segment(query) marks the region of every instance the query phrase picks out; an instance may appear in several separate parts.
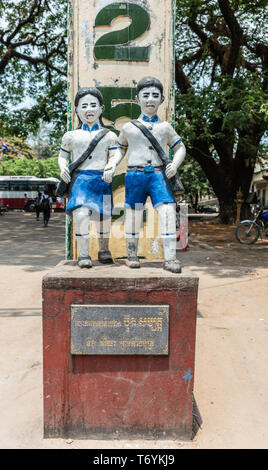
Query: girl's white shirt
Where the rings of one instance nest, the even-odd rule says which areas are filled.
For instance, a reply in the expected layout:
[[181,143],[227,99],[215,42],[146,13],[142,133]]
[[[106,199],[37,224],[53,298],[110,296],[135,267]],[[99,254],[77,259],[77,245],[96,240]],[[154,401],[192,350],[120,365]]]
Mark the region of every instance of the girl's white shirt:
[[[80,157],[88,148],[93,138],[102,130],[101,126],[99,129],[90,132],[86,130],[80,129],[66,132],[62,139],[61,148],[59,156],[59,165],[61,170],[69,164],[69,156],[68,152],[72,152],[73,157],[71,161],[74,161]],[[91,154],[92,158],[88,158],[79,166],[79,170],[94,170],[103,171],[110,158],[114,155],[115,151],[118,146],[118,140],[117,135],[110,130],[97,145]]]

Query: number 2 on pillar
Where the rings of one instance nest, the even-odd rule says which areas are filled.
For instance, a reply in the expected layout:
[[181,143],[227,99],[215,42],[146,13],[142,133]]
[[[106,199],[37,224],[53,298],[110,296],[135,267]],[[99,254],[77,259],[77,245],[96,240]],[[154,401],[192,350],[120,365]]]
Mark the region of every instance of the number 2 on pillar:
[[137,46],[132,46],[130,43],[141,37],[150,28],[150,17],[147,11],[137,4],[119,2],[108,5],[99,11],[95,20],[95,27],[106,26],[110,26],[113,20],[120,17],[130,17],[132,21],[130,25],[121,30],[107,33],[100,37],[96,42],[94,48],[94,55],[96,60],[108,60],[131,61],[149,61],[150,53],[150,46],[141,47]]

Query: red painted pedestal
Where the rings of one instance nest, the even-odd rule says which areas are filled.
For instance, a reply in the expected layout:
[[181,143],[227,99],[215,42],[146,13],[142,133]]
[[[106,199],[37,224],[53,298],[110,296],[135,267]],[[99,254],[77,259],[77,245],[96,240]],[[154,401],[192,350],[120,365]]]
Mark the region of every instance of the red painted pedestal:
[[[144,263],[140,269],[132,270],[123,265],[103,266],[95,266],[91,269],[80,269],[71,261],[64,261],[58,265],[43,278],[43,339],[44,383],[44,437],[108,438],[123,437],[191,438],[193,418],[193,385],[198,279],[185,269],[180,275],[167,272],[162,269],[160,263]],[[169,356],[135,355],[70,355],[70,304],[87,304],[120,305],[124,304],[151,305],[165,304],[170,306],[169,345]]]

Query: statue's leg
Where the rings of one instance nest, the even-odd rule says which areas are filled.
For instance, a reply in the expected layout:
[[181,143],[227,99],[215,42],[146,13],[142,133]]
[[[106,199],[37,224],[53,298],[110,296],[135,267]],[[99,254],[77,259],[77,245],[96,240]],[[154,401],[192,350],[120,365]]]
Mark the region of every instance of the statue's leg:
[[86,207],[81,207],[73,210],[73,220],[75,233],[79,255],[78,261],[78,265],[82,268],[84,267],[88,268],[92,267],[92,263],[89,254],[89,241],[90,237],[89,230],[89,221],[90,223],[89,209]]
[[100,219],[95,221],[98,238],[99,247],[98,258],[99,262],[103,263],[104,264],[113,264],[113,259],[110,251],[109,250],[110,229],[111,227],[111,217],[103,217],[101,213],[100,215]]
[[166,204],[162,204],[157,207],[159,222],[164,254],[164,261],[163,268],[172,272],[179,273],[181,272],[181,266],[179,260],[176,259],[176,205],[171,203]]
[[143,213],[143,209],[141,210],[134,210],[130,208],[126,208],[125,217],[125,231],[126,239],[127,257],[128,257],[127,261],[127,265],[131,268],[139,268],[140,264],[139,259],[137,255],[139,236],[140,231],[141,227]]

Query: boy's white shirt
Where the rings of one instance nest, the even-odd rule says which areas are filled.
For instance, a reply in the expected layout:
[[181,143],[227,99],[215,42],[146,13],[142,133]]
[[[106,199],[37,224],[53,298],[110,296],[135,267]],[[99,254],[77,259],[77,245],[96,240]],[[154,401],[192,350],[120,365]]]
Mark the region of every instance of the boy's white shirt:
[[[106,169],[114,172],[116,167],[128,151],[128,166],[147,166],[145,165],[159,166],[163,165],[162,161],[155,150],[148,148],[152,146],[147,138],[138,128],[129,122],[124,125],[120,133],[118,141],[119,147],[115,152],[112,158],[110,159]],[[147,122],[142,119],[142,115],[140,115],[138,119],[142,124],[149,128],[154,137],[157,139],[164,151],[167,151],[167,147],[173,147],[174,155],[169,165],[172,167],[172,173],[175,173],[183,161],[186,153],[184,144],[182,143],[181,138],[167,121],[163,121],[159,119],[155,122]],[[179,141],[175,146],[173,145],[178,141]]]
[[[135,126],[129,122],[124,125],[121,131],[118,141],[120,145],[127,146],[128,152],[128,166],[145,166],[149,164],[153,166],[161,166],[163,163],[155,150],[150,148],[152,145],[146,136]],[[167,122],[159,119],[155,122],[147,122],[143,120],[141,115],[138,119],[141,123],[149,129],[152,134],[158,141],[165,152],[167,148],[167,146],[172,147],[180,138],[171,125]]]

